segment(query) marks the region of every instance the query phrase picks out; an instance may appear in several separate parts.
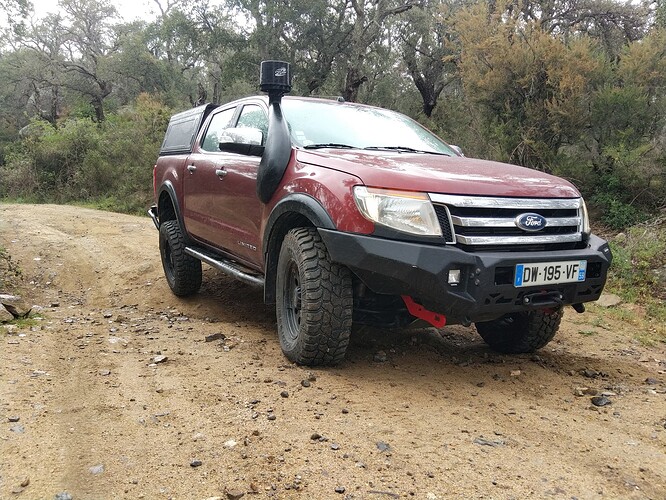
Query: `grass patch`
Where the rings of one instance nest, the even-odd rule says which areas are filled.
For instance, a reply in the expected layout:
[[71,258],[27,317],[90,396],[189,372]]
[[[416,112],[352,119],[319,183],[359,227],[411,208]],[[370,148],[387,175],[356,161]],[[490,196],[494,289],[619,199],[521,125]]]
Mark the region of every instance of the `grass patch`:
[[30,315],[26,318],[15,319],[6,323],[0,324],[0,332],[7,334],[16,332],[16,330],[24,330],[41,325],[44,318],[42,314],[41,313],[33,315]]
[[591,321],[592,326],[602,329],[606,330],[610,330],[611,329],[609,325],[603,321],[603,317],[598,316],[594,318],[592,322]]
[[[666,323],[664,320],[654,316],[647,307],[639,306],[632,304],[627,304],[602,310],[599,306],[593,306],[590,310],[597,314],[603,314],[605,321],[603,325],[598,324],[599,318],[595,318],[591,323],[593,326],[597,326],[611,332],[617,329],[614,325],[621,324],[628,325],[627,331],[633,331],[633,337],[643,345],[648,346],[653,346],[662,343],[666,343]],[[657,306],[659,315],[663,314],[665,308],[662,306]]]
[[625,302],[637,305],[635,309],[621,307],[608,309],[604,314],[608,318],[629,323],[637,327],[636,337],[642,344],[653,345],[657,342],[666,342],[666,292],[666,217],[662,217],[634,226],[612,238],[610,242],[613,253],[613,261],[608,278],[607,291],[619,295]]
[[609,242],[613,253],[613,263],[609,277],[609,289],[621,295],[626,300],[632,301],[650,299],[664,302],[666,298],[666,218],[632,227],[625,233],[620,233]]
[[132,215],[145,216],[152,200],[144,196],[138,195],[135,197],[129,197],[122,199],[112,196],[103,197],[89,200],[82,202],[73,202],[71,205],[100,210],[128,214]]

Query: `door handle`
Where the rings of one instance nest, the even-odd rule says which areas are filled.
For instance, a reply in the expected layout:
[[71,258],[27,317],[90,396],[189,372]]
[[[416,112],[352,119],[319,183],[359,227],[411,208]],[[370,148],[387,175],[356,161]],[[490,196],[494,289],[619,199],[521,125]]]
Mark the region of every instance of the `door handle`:
[[189,165],[188,164],[187,169],[190,173],[194,173],[197,169],[198,168],[194,165]]
[[215,172],[218,177],[222,179],[223,178],[227,175],[227,171],[222,169],[216,169],[216,171]]

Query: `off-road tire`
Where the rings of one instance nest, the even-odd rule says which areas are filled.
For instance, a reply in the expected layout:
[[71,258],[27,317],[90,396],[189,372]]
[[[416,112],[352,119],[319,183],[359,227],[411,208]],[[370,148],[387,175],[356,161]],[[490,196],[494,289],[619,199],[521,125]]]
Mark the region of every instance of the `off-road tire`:
[[167,283],[175,295],[182,297],[192,295],[199,291],[202,283],[202,268],[201,261],[185,253],[186,244],[177,220],[170,220],[162,223],[159,232],[159,244],[162,263]]
[[537,310],[528,312],[512,313],[495,320],[476,323],[476,329],[483,339],[492,349],[502,353],[528,353],[536,351],[549,343],[558,331],[563,314],[563,308],[553,310]]
[[288,232],[282,244],[278,260],[276,282],[276,309],[278,336],[282,350],[288,359],[302,365],[333,365],[343,361],[350,339],[353,308],[353,298],[351,272],[345,267],[331,262],[327,250],[315,228],[298,228]]

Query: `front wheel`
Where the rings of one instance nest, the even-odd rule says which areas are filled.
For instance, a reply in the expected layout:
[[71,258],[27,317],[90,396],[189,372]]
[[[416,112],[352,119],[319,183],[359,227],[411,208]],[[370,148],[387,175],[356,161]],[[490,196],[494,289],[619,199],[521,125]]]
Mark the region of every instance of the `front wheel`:
[[563,314],[563,308],[553,310],[538,310],[527,312],[511,313],[495,320],[476,323],[476,328],[483,339],[492,349],[502,353],[528,353],[533,352],[543,347],[550,342],[558,330]]
[[201,261],[185,253],[186,244],[180,226],[176,220],[170,220],[162,223],[159,230],[159,244],[162,263],[166,279],[169,286],[174,294],[182,297],[192,295],[200,289],[202,282],[202,268]]
[[352,322],[353,302],[351,273],[347,268],[332,262],[318,232],[313,228],[298,228],[288,232],[282,244],[278,260],[276,282],[276,310],[278,334],[282,350],[289,360],[304,365],[333,365],[342,361],[349,343]]

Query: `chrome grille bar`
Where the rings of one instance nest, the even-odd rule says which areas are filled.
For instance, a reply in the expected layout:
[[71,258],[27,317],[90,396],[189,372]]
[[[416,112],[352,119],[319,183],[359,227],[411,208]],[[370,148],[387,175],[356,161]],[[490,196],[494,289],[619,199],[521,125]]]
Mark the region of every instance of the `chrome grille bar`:
[[[480,218],[453,216],[451,218],[454,225],[465,227],[487,227],[510,228],[515,228],[515,217],[499,218]],[[574,218],[548,218],[547,227],[557,227],[578,226],[581,219],[573,217]]]
[[470,236],[456,235],[456,239],[459,243],[467,245],[510,245],[533,244],[552,244],[574,242],[581,241],[582,237],[580,233],[575,234],[527,236]]
[[[509,251],[512,246],[525,245],[542,245],[574,244],[583,240],[582,230],[583,224],[583,203],[581,198],[540,199],[536,198],[509,198],[453,195],[430,193],[430,198],[435,206],[441,224],[450,225],[453,233],[452,242],[463,245],[487,247],[493,246],[504,247]],[[547,220],[543,231],[533,232],[523,232],[516,224],[517,216],[531,212],[537,213]]]
[[435,203],[464,208],[523,209],[578,209],[582,206],[580,198],[547,199],[527,198],[506,198],[467,196],[455,195],[429,194],[431,201]]

